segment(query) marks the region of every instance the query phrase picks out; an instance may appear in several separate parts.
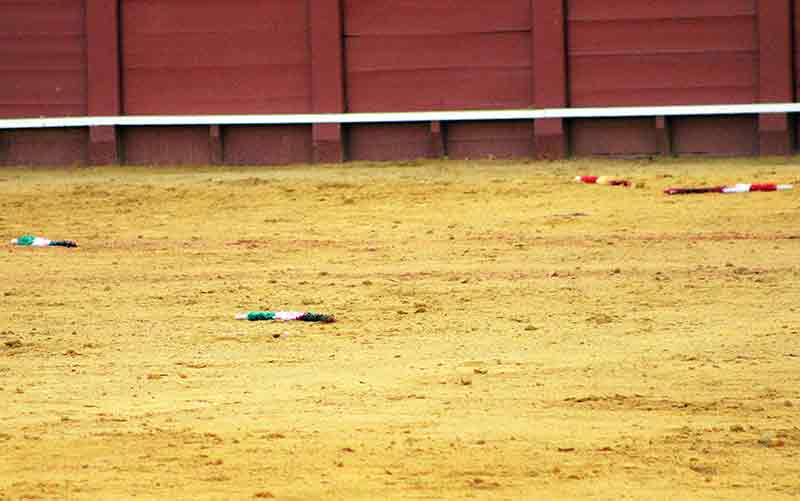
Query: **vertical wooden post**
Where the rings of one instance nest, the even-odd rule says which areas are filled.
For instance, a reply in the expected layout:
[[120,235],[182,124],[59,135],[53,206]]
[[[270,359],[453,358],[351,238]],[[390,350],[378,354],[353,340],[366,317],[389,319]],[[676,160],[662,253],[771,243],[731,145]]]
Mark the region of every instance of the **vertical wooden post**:
[[431,142],[429,155],[433,158],[441,158],[445,156],[445,139],[443,129],[442,122],[438,121],[434,121],[430,123],[430,134]]
[[661,116],[655,116],[656,140],[658,153],[663,156],[673,156],[672,143],[671,126],[669,117]]
[[[758,0],[759,66],[759,103],[792,102],[794,98],[794,78],[792,60],[792,27],[793,19],[791,5],[791,0]],[[759,129],[759,148],[761,156],[774,155],[790,155],[793,151],[793,135],[788,114],[761,114],[758,121]]]
[[[558,108],[567,106],[567,60],[565,35],[566,29],[566,14],[563,0],[531,0],[532,30],[532,104],[538,108]],[[568,153],[567,137],[562,118],[536,120],[534,124],[534,152],[537,157],[554,159],[566,157]]]
[[[345,111],[344,92],[342,8],[339,0],[309,0],[309,26],[310,32],[312,113],[341,113]],[[312,128],[313,160],[318,163],[330,163],[344,161],[344,153],[342,137],[342,128],[340,124],[314,124]]]
[[[119,0],[86,0],[87,83],[87,100],[88,104],[87,115],[92,116],[115,116],[121,113],[120,85],[119,8]],[[88,151],[90,165],[115,164],[119,162],[120,153],[116,128],[112,126],[90,127]]]
[[209,163],[212,165],[218,165],[223,163],[224,159],[224,149],[222,133],[222,128],[218,125],[209,125]]

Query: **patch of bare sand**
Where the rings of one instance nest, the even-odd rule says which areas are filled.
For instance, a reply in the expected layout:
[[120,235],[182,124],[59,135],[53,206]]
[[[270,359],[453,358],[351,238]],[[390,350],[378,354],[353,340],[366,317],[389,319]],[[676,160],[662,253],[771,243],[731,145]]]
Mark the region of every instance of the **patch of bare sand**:
[[[488,163],[445,162],[286,168],[191,168],[5,169],[0,187],[0,235],[5,241],[26,232],[79,241],[79,249],[0,248],[0,499],[316,499],[745,498],[786,499],[800,496],[797,367],[800,357],[798,192],[666,197],[659,191],[671,185],[799,180],[792,159],[723,161]],[[253,309],[311,309],[337,315],[341,322],[329,325],[233,321],[234,312]],[[579,185],[570,181],[575,174],[619,174],[635,181],[636,189]]]

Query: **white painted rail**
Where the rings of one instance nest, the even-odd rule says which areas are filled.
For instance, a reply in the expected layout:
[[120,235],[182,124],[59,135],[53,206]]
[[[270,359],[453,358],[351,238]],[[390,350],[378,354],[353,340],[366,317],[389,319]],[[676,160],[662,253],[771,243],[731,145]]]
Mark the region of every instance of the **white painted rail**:
[[0,119],[0,129],[58,128],[65,127],[122,126],[231,125],[273,125],[338,123],[342,124],[361,123],[389,123],[445,121],[530,120],[552,118],[599,118],[677,116],[800,113],[800,103],[764,103],[760,104],[739,104],[621,107],[605,107],[452,111],[366,113],[310,114],[212,115],[173,115],[107,116]]

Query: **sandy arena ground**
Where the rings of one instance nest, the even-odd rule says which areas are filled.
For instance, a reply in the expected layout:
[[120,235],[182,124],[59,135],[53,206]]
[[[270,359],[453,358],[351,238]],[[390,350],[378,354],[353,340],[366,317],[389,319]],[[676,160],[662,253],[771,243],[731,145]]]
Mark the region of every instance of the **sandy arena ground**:
[[[787,499],[800,497],[800,283],[800,188],[789,192],[669,197],[660,192],[668,186],[767,181],[800,183],[799,159],[691,161],[449,162],[274,168],[141,168],[1,169],[0,181],[0,499],[342,499]],[[336,324],[244,322],[232,318],[247,309],[304,309],[337,315]],[[10,247],[8,239],[25,233],[78,240],[79,249]],[[580,185],[570,181],[577,174],[617,174],[635,181],[632,188]]]

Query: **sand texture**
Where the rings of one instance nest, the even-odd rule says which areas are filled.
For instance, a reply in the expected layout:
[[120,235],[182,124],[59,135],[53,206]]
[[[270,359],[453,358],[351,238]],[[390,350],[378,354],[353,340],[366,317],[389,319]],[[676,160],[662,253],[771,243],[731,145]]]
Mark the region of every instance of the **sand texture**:
[[[0,176],[0,499],[276,499],[280,500],[493,499],[790,499],[800,497],[800,189],[777,193],[665,196],[663,188],[746,182],[800,183],[795,159],[695,161],[435,162],[275,168],[170,167],[4,168]],[[312,311],[337,315],[335,324],[235,321],[235,313],[257,309]],[[78,249],[12,247],[7,241],[24,233],[79,242]],[[578,173],[630,178],[630,188],[576,184]]]

